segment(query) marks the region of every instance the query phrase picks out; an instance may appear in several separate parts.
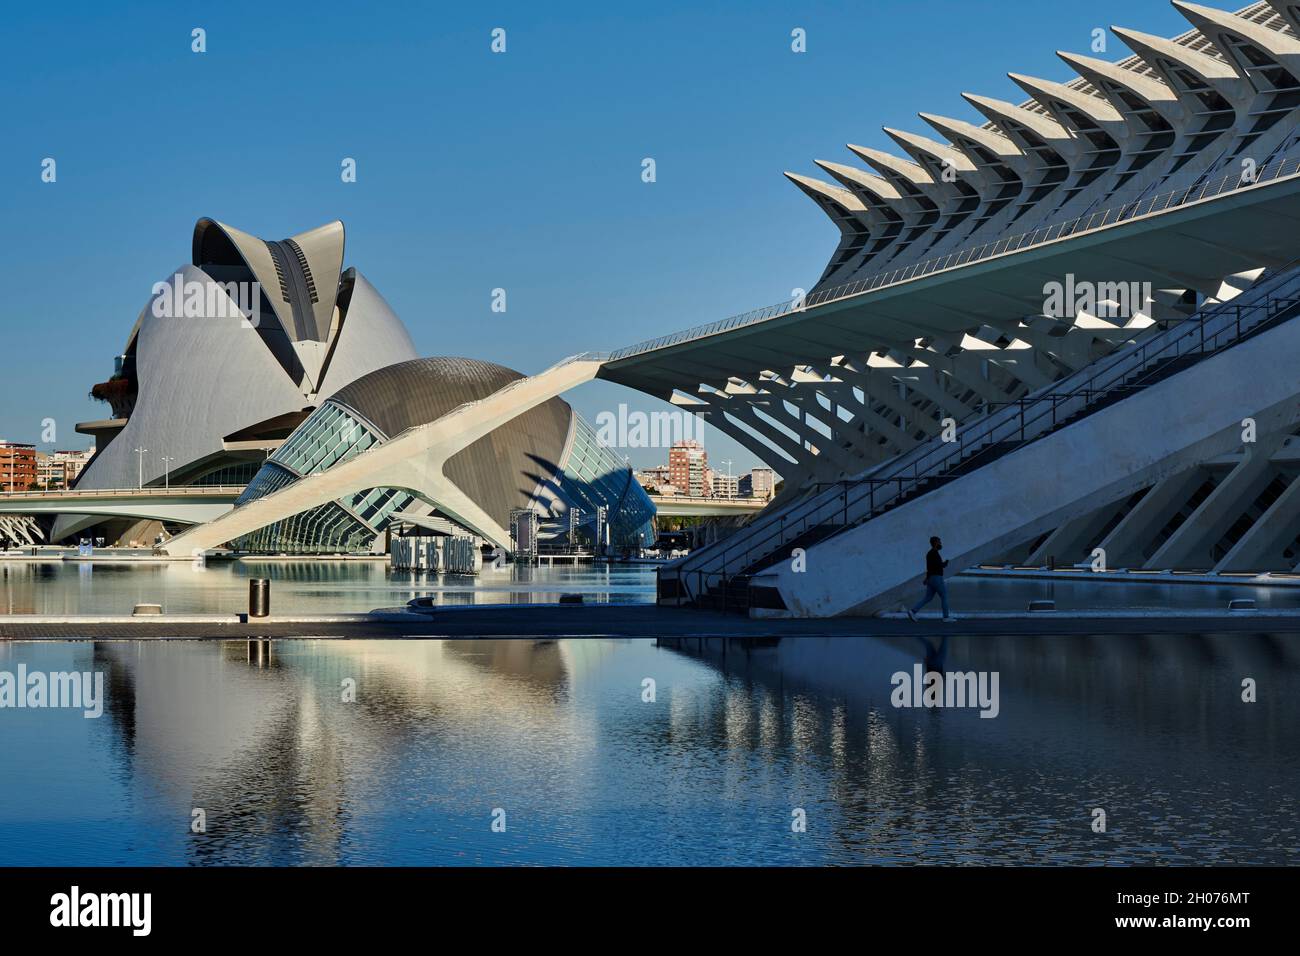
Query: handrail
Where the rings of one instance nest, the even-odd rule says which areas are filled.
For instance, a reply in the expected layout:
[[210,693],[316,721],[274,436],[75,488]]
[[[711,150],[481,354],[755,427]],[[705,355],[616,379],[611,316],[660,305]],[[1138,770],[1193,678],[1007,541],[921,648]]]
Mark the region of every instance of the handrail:
[[[747,533],[745,542],[720,542],[721,550],[707,566],[693,565],[688,557],[678,573],[722,575],[724,586],[732,565],[743,570],[814,526],[831,525],[842,530],[894,507],[906,493],[931,480],[944,477],[953,466],[977,464],[1004,441],[1030,441],[1054,430],[1058,423],[1095,405],[1098,399],[1120,389],[1143,388],[1157,371],[1155,362],[1190,354],[1205,358],[1300,303],[1300,295],[1274,296],[1273,292],[1300,279],[1287,271],[1300,261],[1300,257],[1272,274],[1243,296],[1252,300],[1247,303],[1224,303],[1204,311],[1157,336],[1102,359],[1032,395],[1000,404],[1002,408],[961,432],[958,442],[934,439],[895,460],[892,474],[814,484],[812,494],[750,527],[755,531],[768,530],[761,538]],[[1243,314],[1263,310],[1263,317],[1243,324]],[[855,509],[866,501],[866,510]],[[1221,344],[1220,337],[1231,333]]]
[[761,508],[768,504],[768,499],[737,496],[732,497],[710,496],[664,495],[648,495],[651,499],[667,502],[675,502],[683,504],[704,503],[709,504],[732,503],[749,507]]
[[615,362],[648,352],[776,318],[811,307],[860,295],[887,286],[1039,245],[1176,208],[1229,192],[1252,187],[1300,173],[1300,159],[1283,156],[1258,168],[1254,177],[1248,180],[1242,174],[1228,174],[1216,182],[1206,179],[1198,190],[1195,182],[1186,187],[1110,207],[1057,223],[1041,226],[1031,231],[987,242],[979,246],[959,250],[857,280],[814,292],[800,299],[792,299],[635,344],[610,353],[608,361]]
[[[1201,345],[1205,345],[1205,330],[1209,321],[1230,314],[1235,316],[1234,328],[1239,336],[1242,309],[1266,308],[1273,302],[1283,303],[1279,309],[1284,309],[1300,300],[1297,296],[1279,297],[1265,294],[1263,299],[1247,304],[1223,303],[1206,312],[1198,313],[1200,321],[1181,323],[1163,334],[1101,359],[1064,380],[1034,394],[1005,402],[988,404],[1020,408],[1023,429],[1025,408],[1048,400],[1057,408],[1057,403],[1084,396],[1084,406],[1091,405],[1095,398],[1113,389],[1115,385],[1097,386],[1098,380],[1110,374],[1105,380],[1113,383],[1119,375],[1125,376],[1124,383],[1127,387],[1141,387],[1126,378],[1135,370],[1141,372],[1155,359],[1164,357],[1168,349],[1180,346],[1185,340],[1199,337]],[[938,465],[956,458],[961,462],[971,461],[971,457],[966,455],[967,435],[963,431],[958,442],[948,442],[932,447],[922,455],[909,461],[911,478],[933,477],[934,464],[925,465],[922,473],[923,463],[948,447],[948,453],[939,456]],[[984,429],[990,444],[1000,440],[994,436],[995,426]],[[890,480],[904,475],[904,468],[895,471]],[[1070,384],[1077,381],[1087,372],[1086,384]],[[1071,390],[1060,392],[1062,384]],[[1225,329],[1221,329],[1212,336],[1217,337]],[[955,452],[951,450],[953,444],[958,446]]]
[[0,500],[30,498],[75,497],[116,497],[149,496],[176,494],[191,494],[202,492],[216,496],[230,494],[237,495],[245,489],[244,485],[231,486],[217,485],[187,485],[173,484],[167,487],[147,486],[143,488],[117,489],[57,489],[42,491],[0,492]]

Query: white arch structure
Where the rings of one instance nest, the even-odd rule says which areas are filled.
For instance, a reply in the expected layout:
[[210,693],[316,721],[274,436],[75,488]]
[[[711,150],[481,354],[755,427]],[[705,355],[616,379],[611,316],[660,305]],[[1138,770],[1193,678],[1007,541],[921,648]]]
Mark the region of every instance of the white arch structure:
[[307,476],[269,495],[250,501],[217,519],[173,537],[159,549],[171,555],[188,555],[208,551],[274,522],[361,491],[379,486],[406,490],[438,504],[439,510],[501,548],[511,547],[509,530],[502,527],[476,503],[473,497],[445,476],[442,468],[451,457],[506,422],[556,396],[594,378],[602,362],[599,356],[582,355],[569,358],[534,376],[518,379],[484,399],[461,405],[432,422],[412,428],[318,474]]

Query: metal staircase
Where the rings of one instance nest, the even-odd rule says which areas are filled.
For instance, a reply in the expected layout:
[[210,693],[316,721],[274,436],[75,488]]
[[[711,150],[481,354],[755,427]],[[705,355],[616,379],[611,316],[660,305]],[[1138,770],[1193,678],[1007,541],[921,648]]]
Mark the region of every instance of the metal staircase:
[[1300,271],[1298,259],[1281,268],[1265,272],[1253,286],[1229,302],[1213,306],[1134,345],[1100,359],[1076,373],[1020,399],[991,406],[985,415],[963,422],[955,441],[931,440],[855,479],[811,486],[801,496],[758,518],[742,531],[659,570],[659,596],[661,603],[686,604],[743,612],[763,598],[749,587],[751,576],[830,537],[908,503],[945,484],[954,482],[1015,450],[1051,434],[1181,372],[1222,351],[1300,314]]

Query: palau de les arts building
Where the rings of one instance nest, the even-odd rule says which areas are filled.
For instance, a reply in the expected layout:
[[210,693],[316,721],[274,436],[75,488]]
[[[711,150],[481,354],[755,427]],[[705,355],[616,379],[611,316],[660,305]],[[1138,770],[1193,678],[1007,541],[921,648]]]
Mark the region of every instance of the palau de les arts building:
[[[261,281],[268,317],[253,334],[226,320],[169,322],[142,315],[124,357],[112,421],[97,424],[100,450],[80,486],[134,486],[137,446],[171,448],[179,481],[251,481],[239,508],[162,546],[178,555],[235,541],[270,550],[361,547],[396,512],[427,508],[500,541],[509,509],[545,502],[607,502],[627,541],[650,511],[625,469],[592,445],[589,428],[552,401],[566,389],[598,376],[698,413],[784,477],[782,493],[743,528],[658,570],[659,602],[744,607],[751,613],[820,616],[873,613],[913,594],[928,536],[941,533],[953,571],[977,565],[1086,568],[1091,561],[1131,572],[1300,573],[1300,169],[1300,0],[1268,0],[1231,12],[1176,0],[1191,29],[1171,39],[1113,26],[1127,53],[1120,59],[1060,52],[1072,76],[1063,82],[1010,73],[1028,98],[1016,103],[963,92],[969,119],[920,113],[937,137],[887,128],[897,152],[850,145],[853,163],[817,161],[828,178],[786,174],[833,222],[839,237],[828,267],[806,296],[603,354],[574,357],[428,423],[429,418],[514,374],[485,364],[417,360],[402,326],[358,272],[342,269],[342,227],[337,224],[272,244],[205,220],[196,229],[191,276]],[[509,466],[479,467],[486,455],[446,456],[494,431]],[[442,464],[416,472],[408,459],[424,454]]]
[[[466,403],[477,402],[524,376],[494,363],[454,357],[419,358],[404,325],[373,286],[354,268],[343,269],[344,226],[337,221],[281,241],[266,241],[211,219],[201,219],[194,230],[192,260],[159,286],[135,323],[113,377],[91,392],[112,404],[113,418],[77,426],[96,437],[97,452],[80,477],[76,490],[202,485],[247,485],[235,508],[328,470]],[[655,508],[624,461],[599,444],[591,427],[561,398],[553,397],[495,428],[447,459],[440,475],[468,499],[447,507],[439,492],[417,487],[370,487],[285,517],[228,542],[237,550],[278,553],[361,553],[383,548],[384,533],[395,519],[439,533],[470,533],[508,548],[512,514],[527,509],[538,514],[537,533],[544,543],[593,545],[598,512],[603,510],[605,545],[622,549],[650,539]],[[63,515],[55,521],[51,540],[96,536],[142,538],[158,524]],[[136,448],[155,449],[141,458]]]

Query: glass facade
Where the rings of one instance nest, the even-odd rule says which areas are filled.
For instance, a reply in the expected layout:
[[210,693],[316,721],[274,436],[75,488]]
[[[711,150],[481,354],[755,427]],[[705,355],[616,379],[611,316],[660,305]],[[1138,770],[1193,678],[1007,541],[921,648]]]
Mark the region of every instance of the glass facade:
[[[282,553],[359,553],[369,551],[374,538],[382,532],[392,514],[405,509],[416,501],[415,495],[394,489],[375,488],[317,507],[272,524],[231,542],[237,550]],[[328,401],[309,416],[265,463],[236,502],[236,506],[266,496],[306,476],[320,473],[384,441],[386,437],[342,406]]]
[[251,461],[228,464],[200,477],[190,480],[188,484],[211,486],[244,485],[251,481],[255,476],[260,468],[260,463]]
[[[633,548],[654,543],[653,522],[655,507],[629,467],[610,450],[599,443],[596,433],[584,419],[575,414],[573,441],[554,489],[567,508],[578,508],[581,514],[577,526],[586,537],[587,546],[594,544],[598,506],[608,507],[609,543],[613,549]],[[558,524],[546,523],[542,529],[553,538],[567,541],[569,524],[567,518]]]
[[[568,541],[568,510],[578,509],[577,528],[588,546],[594,544],[598,507],[607,507],[610,546],[616,549],[631,548],[653,540],[654,506],[626,464],[599,443],[593,429],[575,414],[573,441],[554,483],[548,486],[559,500],[551,513],[552,542]],[[231,542],[236,550],[267,553],[364,553],[395,515],[420,500],[408,491],[389,488],[373,488],[278,521]],[[260,469],[236,502],[237,507],[275,492],[307,476],[318,474],[388,439],[383,432],[340,403],[329,400],[308,417]]]

